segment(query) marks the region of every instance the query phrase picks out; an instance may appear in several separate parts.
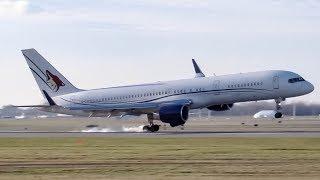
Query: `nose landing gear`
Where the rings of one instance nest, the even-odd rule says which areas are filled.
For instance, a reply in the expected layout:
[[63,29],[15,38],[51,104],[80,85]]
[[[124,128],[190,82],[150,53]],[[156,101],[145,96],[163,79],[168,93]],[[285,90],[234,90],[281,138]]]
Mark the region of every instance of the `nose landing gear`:
[[276,105],[276,109],[277,113],[275,114],[275,118],[278,119],[283,117],[283,115],[281,111],[282,109],[281,104],[284,100],[285,102],[285,98],[277,98],[279,99],[275,99]]
[[278,119],[282,118],[283,116],[284,115],[280,112],[278,112],[275,114],[275,118]]

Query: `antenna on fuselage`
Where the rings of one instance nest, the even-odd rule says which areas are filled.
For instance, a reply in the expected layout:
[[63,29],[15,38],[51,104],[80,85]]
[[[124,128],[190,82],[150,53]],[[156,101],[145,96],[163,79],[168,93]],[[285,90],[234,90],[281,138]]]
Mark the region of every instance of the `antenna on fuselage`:
[[192,59],[192,61],[196,75],[195,78],[198,78],[205,77],[205,76],[200,68],[195,60],[196,59]]

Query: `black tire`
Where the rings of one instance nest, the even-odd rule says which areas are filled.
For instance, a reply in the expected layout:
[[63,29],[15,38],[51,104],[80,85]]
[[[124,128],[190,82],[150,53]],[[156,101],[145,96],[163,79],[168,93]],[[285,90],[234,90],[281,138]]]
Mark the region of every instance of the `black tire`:
[[275,118],[277,119],[282,118],[283,114],[282,116],[282,113],[278,112],[275,114]]
[[149,132],[153,132],[151,133],[159,131],[160,127],[159,125],[153,125],[151,126],[145,126],[143,127],[143,131]]
[[143,129],[143,131],[149,131],[149,126],[144,126]]
[[155,132],[155,129],[153,124],[152,126],[148,126],[148,132],[153,132],[151,133]]
[[154,132],[155,132],[159,131],[160,127],[159,125],[153,125]]

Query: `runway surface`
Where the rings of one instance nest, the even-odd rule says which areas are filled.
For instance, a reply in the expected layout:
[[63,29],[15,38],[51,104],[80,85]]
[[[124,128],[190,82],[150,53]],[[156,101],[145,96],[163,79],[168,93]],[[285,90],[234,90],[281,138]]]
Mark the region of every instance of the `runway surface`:
[[160,133],[147,133],[142,131],[143,125],[147,124],[145,117],[135,119],[77,118],[27,119],[12,120],[8,119],[0,120],[0,141],[1,146],[0,157],[1,179],[108,179],[112,178],[117,179],[168,179],[168,177],[176,177],[180,179],[211,179],[217,177],[216,179],[304,179],[317,179],[320,175],[320,117],[311,117],[285,118],[280,120],[262,119],[257,120],[250,117],[231,117],[191,118],[183,129],[169,127],[157,122],[161,126]]
[[320,121],[319,117],[288,117],[280,120],[264,119],[254,119],[251,117],[231,117],[191,118],[187,123],[183,130],[180,128],[172,128],[160,123],[162,129],[157,133],[149,133],[141,131],[143,126],[147,121],[142,118],[124,120],[99,118],[62,118],[40,119],[21,119],[17,120],[11,119],[6,119],[0,120],[0,137],[159,137],[157,136],[166,137],[320,137]]
[[320,137],[320,131],[280,131],[276,132],[268,131],[258,131],[254,132],[238,131],[197,131],[175,132],[171,131],[155,133],[149,133],[143,132],[139,133],[131,132],[100,132],[94,133],[72,132],[26,132],[20,131],[22,132],[0,132],[0,137],[18,137],[16,138],[23,137],[23,138],[30,137],[133,137],[131,138],[140,137],[151,137],[149,138],[156,137],[192,137]]

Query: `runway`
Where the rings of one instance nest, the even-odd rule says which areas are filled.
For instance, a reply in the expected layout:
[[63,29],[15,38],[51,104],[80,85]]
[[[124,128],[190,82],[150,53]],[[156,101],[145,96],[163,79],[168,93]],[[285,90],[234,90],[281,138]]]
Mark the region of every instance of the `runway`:
[[197,117],[189,120],[183,130],[179,128],[173,128],[163,125],[158,133],[149,133],[141,131],[143,124],[146,124],[146,120],[142,118],[125,120],[97,118],[92,119],[88,118],[64,118],[42,119],[32,119],[10,120],[11,119],[0,120],[0,137],[134,137],[208,137],[320,137],[320,121],[319,117],[288,117],[280,120],[260,119],[254,119],[251,117],[223,117],[201,118]]
[[113,177],[117,179],[168,179],[168,177],[179,177],[176,179],[200,179],[204,177],[222,179],[257,179],[263,177],[267,179],[317,179],[320,175],[320,117],[304,117],[294,118],[290,117],[279,120],[261,119],[257,120],[250,117],[231,117],[191,118],[183,129],[165,126],[157,122],[162,127],[158,133],[147,133],[142,131],[142,127],[147,123],[143,117],[135,119],[77,118],[69,118],[0,120],[0,141],[1,147],[0,156],[2,160],[0,166],[2,173],[2,179],[33,179],[37,177],[43,179],[57,179],[109,179]]
[[0,138],[5,137],[19,138],[36,137],[129,137],[133,138],[140,137],[175,137],[179,138],[188,137],[320,137],[320,131],[280,131],[276,132],[270,131],[255,131],[251,132],[241,131],[193,131],[179,132],[171,131],[154,133],[140,132],[139,133],[133,132],[98,132],[94,133],[72,132],[26,132],[20,131],[22,132],[0,132]]

